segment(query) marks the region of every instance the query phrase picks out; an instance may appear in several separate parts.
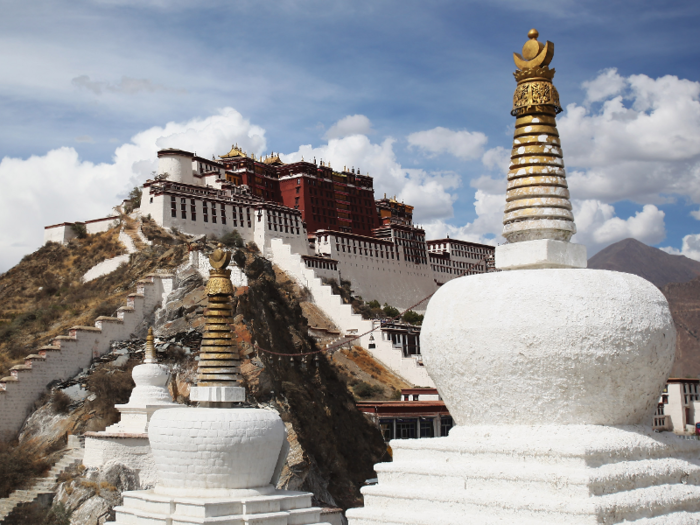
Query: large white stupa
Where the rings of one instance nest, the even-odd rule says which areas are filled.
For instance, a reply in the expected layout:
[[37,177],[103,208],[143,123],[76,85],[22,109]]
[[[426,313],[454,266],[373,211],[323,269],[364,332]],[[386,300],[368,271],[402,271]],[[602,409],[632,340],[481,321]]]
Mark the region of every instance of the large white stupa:
[[515,54],[517,87],[514,98],[515,132],[503,232],[509,243],[496,249],[496,265],[502,272],[458,278],[442,286],[429,303],[421,334],[421,345],[426,366],[456,423],[447,438],[391,441],[395,461],[377,465],[379,484],[364,488],[365,507],[347,511],[350,525],[564,524],[700,524],[700,443],[668,433],[652,433],[650,420],[674,359],[676,333],[666,299],[654,285],[632,274],[586,269],[586,248],[568,242],[575,231],[555,117],[561,110],[552,78],[553,43],[540,44],[534,29],[520,56]]
[[275,485],[285,461],[288,449],[285,427],[277,411],[245,407],[245,390],[241,383],[239,350],[233,339],[231,328],[233,322],[231,299],[233,288],[227,268],[231,258],[231,253],[219,249],[209,258],[212,268],[207,286],[208,306],[205,312],[206,326],[201,348],[196,387],[191,390],[190,399],[200,403],[200,407],[185,407],[157,411],[150,420],[148,433],[157,473],[157,484],[152,490],[123,492],[123,505],[115,508],[117,525],[186,525],[205,524],[228,525],[329,525],[320,522],[321,509],[312,505],[312,493],[277,490]]

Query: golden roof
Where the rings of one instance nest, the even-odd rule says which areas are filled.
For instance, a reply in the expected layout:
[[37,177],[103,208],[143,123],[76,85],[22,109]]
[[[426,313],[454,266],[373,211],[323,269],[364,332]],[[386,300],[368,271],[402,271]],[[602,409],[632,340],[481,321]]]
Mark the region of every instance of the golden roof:
[[264,163],[270,165],[284,165],[284,162],[280,160],[279,153],[275,154],[273,152],[263,160]]
[[247,156],[237,144],[236,145],[232,145],[232,146],[231,150],[227,153],[218,157],[223,158],[221,159],[228,158],[247,157]]

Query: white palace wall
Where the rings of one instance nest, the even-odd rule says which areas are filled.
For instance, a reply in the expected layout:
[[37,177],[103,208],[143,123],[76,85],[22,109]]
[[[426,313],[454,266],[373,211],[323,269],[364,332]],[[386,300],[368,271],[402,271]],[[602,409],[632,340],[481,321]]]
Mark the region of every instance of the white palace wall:
[[350,305],[344,304],[339,296],[333,294],[330,286],[323,284],[320,278],[315,275],[313,268],[308,268],[300,255],[293,252],[290,246],[286,244],[280,239],[272,239],[269,255],[277,266],[294,278],[303,286],[309,289],[316,303],[342,331],[344,335],[356,335],[361,336],[353,343],[366,349],[379,361],[411,383],[417,386],[434,388],[434,384],[418,357],[414,356],[405,358],[400,347],[394,347],[391,341],[383,339],[379,329],[369,333],[372,329],[377,327],[373,321],[363,319],[360,315],[354,314]]
[[417,302],[438,290],[429,264],[419,264],[399,259],[400,255],[393,243],[384,240],[367,238],[355,241],[356,245],[340,243],[340,237],[346,242],[354,240],[342,235],[338,237],[332,232],[325,232],[316,238],[316,255],[325,255],[337,261],[339,277],[352,282],[352,288],[355,294],[362,297],[365,302],[376,300],[382,304],[386,303],[401,310],[412,308],[415,312],[423,313],[427,306],[427,301],[415,306]]

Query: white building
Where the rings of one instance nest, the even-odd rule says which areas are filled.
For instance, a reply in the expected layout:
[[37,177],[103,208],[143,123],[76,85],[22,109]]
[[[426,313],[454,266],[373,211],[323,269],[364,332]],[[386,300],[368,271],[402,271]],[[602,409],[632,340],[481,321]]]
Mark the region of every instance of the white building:
[[658,430],[669,430],[675,433],[696,433],[696,424],[700,422],[700,395],[699,391],[700,379],[689,379],[669,378],[660,399],[653,418],[653,429]]

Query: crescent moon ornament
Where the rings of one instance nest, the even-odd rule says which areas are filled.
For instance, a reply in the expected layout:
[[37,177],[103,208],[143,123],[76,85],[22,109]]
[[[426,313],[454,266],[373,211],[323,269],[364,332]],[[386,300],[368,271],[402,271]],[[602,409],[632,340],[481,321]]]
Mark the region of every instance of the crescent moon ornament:
[[522,48],[522,55],[518,53],[513,54],[515,65],[521,70],[538,68],[536,67],[548,66],[553,58],[554,52],[554,44],[548,40],[545,45],[537,41],[539,34],[536,29],[532,29],[528,34],[529,39]]

